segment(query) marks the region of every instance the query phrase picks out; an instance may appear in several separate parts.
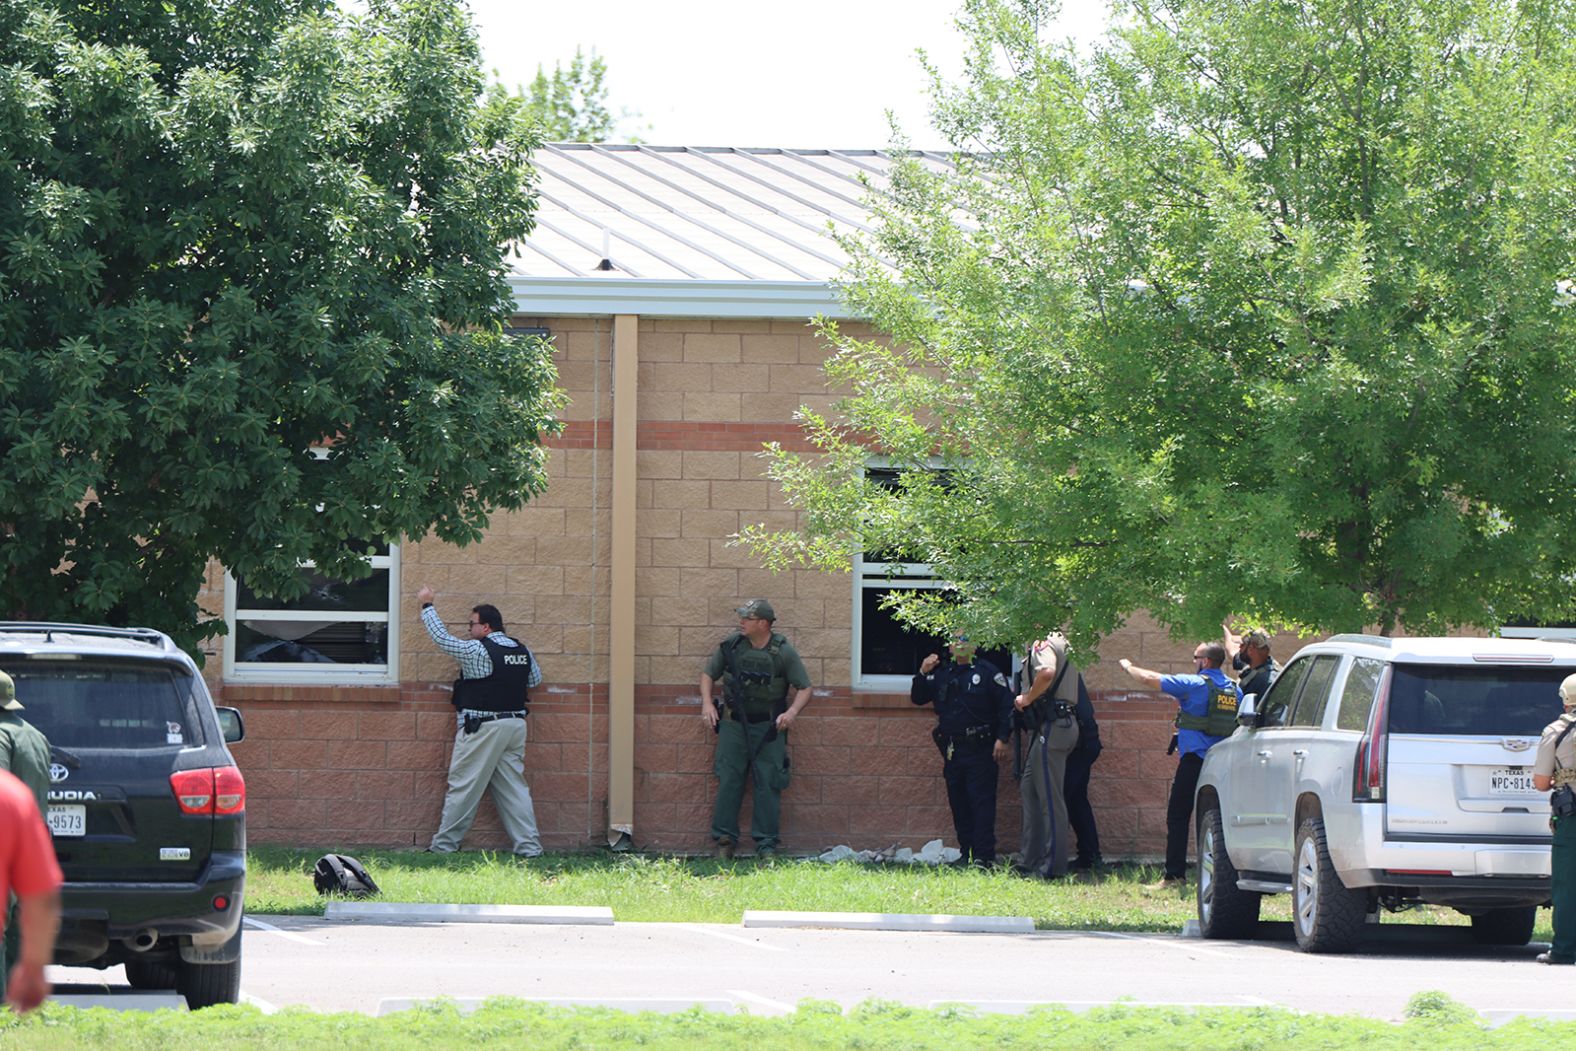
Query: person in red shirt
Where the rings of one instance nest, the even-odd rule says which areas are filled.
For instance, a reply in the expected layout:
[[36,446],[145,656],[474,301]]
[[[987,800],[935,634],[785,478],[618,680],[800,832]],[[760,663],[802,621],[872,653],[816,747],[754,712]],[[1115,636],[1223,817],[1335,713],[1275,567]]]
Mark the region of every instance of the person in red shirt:
[[[5,987],[6,1001],[18,1014],[37,1008],[50,992],[44,969],[51,962],[60,919],[60,889],[63,879],[54,851],[51,836],[30,790],[12,774],[0,770],[0,902],[8,901],[13,890],[19,900],[20,958],[11,969]],[[0,966],[10,966],[10,961],[0,960]],[[0,910],[0,925],[5,914]]]

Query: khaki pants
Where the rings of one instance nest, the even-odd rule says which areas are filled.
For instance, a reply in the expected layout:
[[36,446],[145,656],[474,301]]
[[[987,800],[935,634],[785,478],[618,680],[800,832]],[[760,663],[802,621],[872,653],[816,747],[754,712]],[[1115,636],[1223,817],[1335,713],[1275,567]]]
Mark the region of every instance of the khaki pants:
[[484,722],[471,736],[457,729],[448,775],[448,787],[439,828],[432,840],[430,849],[441,854],[457,850],[474,819],[483,791],[489,787],[501,821],[511,840],[514,854],[533,857],[542,853],[531,795],[523,774],[523,752],[527,737],[527,719],[514,718]]
[[1031,740],[1019,784],[1023,810],[1018,866],[1025,874],[1048,878],[1064,876],[1068,870],[1070,829],[1064,789],[1067,756],[1077,744],[1080,732],[1076,720],[1068,717],[1051,717]]

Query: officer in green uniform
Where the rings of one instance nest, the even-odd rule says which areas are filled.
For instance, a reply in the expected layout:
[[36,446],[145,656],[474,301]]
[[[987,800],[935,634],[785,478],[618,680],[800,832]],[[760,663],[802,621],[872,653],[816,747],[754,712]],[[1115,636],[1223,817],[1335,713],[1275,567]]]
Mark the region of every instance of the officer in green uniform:
[[1576,673],[1563,679],[1559,692],[1565,711],[1543,730],[1533,766],[1533,786],[1540,791],[1552,790],[1550,823],[1553,837],[1551,856],[1553,921],[1554,935],[1550,950],[1535,957],[1542,964],[1576,965],[1576,731]]
[[[44,734],[17,714],[25,707],[17,700],[14,681],[8,674],[0,670],[0,768],[11,772],[34,794],[41,814],[47,812],[47,793],[49,784],[50,746]],[[4,937],[0,944],[0,998],[3,998],[10,962],[19,958],[20,934],[16,905],[14,901],[5,904],[9,909]]]
[[[738,608],[739,631],[725,639],[711,656],[700,678],[702,718],[719,735],[713,768],[720,782],[710,831],[719,857],[732,858],[739,838],[738,818],[746,777],[752,776],[753,796],[751,832],[759,859],[773,856],[779,843],[780,793],[788,781],[786,732],[810,698],[812,685],[798,653],[784,637],[773,630],[775,611],[766,599],[755,599]],[[714,696],[714,687],[722,686],[721,706]]]

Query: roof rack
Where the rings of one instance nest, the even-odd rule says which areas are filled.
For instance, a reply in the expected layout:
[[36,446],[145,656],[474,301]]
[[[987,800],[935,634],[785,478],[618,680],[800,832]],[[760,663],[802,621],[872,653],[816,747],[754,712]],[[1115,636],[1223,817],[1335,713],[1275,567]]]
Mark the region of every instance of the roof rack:
[[1360,633],[1344,633],[1331,636],[1326,642],[1358,643],[1386,648],[1393,647],[1395,640],[1389,637]]
[[51,641],[54,633],[126,639],[156,644],[163,650],[175,649],[173,642],[163,633],[151,628],[141,627],[118,627],[54,622],[0,621],[0,633],[27,634],[40,634],[45,636],[45,641]]

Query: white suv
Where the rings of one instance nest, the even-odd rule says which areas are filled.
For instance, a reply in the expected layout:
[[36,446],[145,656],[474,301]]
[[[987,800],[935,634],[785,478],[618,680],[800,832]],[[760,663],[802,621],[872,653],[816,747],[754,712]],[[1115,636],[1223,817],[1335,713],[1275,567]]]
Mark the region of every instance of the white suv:
[[1199,871],[1197,902],[1201,933],[1210,939],[1253,936],[1262,894],[1291,893],[1296,943],[1307,952],[1343,951],[1356,943],[1370,914],[1428,903],[1452,907],[1471,917],[1473,935],[1481,944],[1523,945],[1531,938],[1537,906],[1548,903],[1551,883],[1548,796],[1533,790],[1530,768],[1541,729],[1563,710],[1557,692],[1561,680],[1576,670],[1576,645],[1551,641],[1469,638],[1391,638],[1339,634],[1299,651],[1265,695],[1248,706],[1234,734],[1208,751],[1199,780],[1196,801]]

